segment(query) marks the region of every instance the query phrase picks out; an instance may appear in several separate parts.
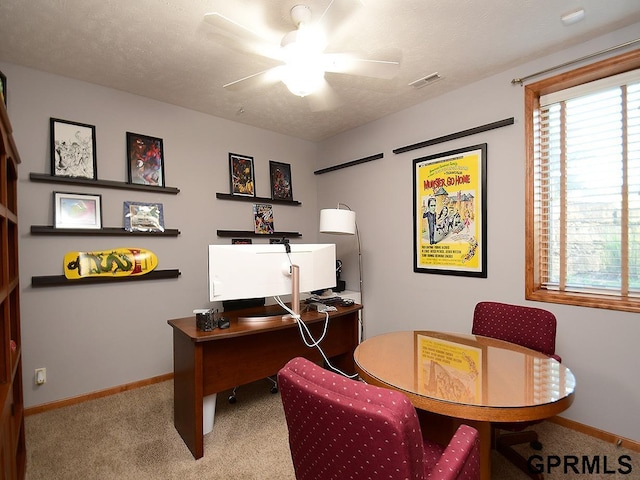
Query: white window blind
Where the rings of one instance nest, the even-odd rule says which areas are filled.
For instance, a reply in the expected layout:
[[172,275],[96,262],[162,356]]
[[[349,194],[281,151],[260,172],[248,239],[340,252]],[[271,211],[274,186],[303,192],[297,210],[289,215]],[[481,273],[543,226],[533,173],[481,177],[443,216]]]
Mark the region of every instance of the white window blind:
[[534,173],[534,210],[542,284],[545,289],[575,292],[584,292],[624,296],[640,296],[640,69],[586,84],[542,97],[537,126]]

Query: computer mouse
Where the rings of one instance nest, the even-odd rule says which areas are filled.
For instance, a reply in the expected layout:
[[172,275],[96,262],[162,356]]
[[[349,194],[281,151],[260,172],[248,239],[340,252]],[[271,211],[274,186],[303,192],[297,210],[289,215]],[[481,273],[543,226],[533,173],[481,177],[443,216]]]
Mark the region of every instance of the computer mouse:
[[225,317],[222,317],[219,319],[218,326],[220,329],[224,329],[229,328],[230,324],[230,323],[229,319]]

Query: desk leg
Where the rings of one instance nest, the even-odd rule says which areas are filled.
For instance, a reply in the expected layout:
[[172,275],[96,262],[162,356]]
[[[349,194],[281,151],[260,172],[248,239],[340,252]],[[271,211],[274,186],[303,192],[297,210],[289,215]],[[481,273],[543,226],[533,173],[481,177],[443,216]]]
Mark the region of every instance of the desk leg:
[[173,341],[174,345],[174,424],[176,428],[196,460],[203,456],[203,360],[202,344],[193,342],[190,338],[175,330],[174,331]]

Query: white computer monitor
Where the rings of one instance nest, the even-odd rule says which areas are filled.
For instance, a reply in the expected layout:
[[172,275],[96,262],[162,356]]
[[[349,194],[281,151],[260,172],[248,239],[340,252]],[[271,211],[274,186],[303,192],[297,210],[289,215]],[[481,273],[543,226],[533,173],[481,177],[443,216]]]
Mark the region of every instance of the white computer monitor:
[[[208,268],[209,300],[214,301],[236,300],[287,295],[295,296],[301,292],[309,292],[333,288],[336,284],[336,244],[237,244],[235,245],[209,245]],[[294,288],[291,265],[298,266],[298,289]],[[290,253],[286,252],[287,245],[290,249]]]

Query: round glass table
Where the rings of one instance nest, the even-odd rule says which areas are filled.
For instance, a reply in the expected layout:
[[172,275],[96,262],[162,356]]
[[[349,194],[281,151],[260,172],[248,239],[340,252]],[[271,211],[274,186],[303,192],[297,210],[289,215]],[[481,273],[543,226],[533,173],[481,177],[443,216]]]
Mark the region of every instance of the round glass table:
[[563,364],[538,352],[504,341],[473,335],[427,331],[404,331],[384,334],[364,340],[354,351],[356,370],[362,379],[368,383],[400,391],[406,394],[417,409],[451,419],[451,431],[461,422],[478,428],[481,438],[481,462],[482,478],[490,478],[491,423],[531,421],[549,418],[567,409],[573,402],[576,381],[573,373]]

